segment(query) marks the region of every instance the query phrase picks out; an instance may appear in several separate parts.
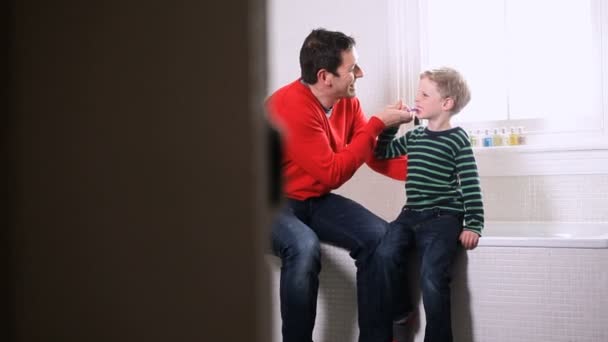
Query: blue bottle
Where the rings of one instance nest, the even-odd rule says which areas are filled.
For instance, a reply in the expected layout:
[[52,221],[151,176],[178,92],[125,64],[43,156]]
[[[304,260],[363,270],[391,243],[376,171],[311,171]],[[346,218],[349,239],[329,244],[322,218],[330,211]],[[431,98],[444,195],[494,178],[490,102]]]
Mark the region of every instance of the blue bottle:
[[488,129],[486,129],[482,141],[483,147],[489,147],[493,146],[493,139],[491,135],[490,134]]

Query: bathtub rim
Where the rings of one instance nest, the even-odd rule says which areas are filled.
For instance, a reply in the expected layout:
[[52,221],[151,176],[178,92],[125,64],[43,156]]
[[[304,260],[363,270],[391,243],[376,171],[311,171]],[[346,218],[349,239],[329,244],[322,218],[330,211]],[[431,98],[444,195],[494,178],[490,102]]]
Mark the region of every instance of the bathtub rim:
[[[594,236],[575,236],[571,237],[557,236],[498,236],[486,235],[487,229],[484,229],[484,233],[479,241],[479,247],[527,247],[550,248],[579,248],[602,249],[608,248],[608,222],[551,222],[529,221],[491,221],[486,223],[486,227],[499,227],[504,230],[510,225],[514,225],[518,226],[516,230],[522,230],[521,226],[533,227],[546,229],[547,227],[554,226],[559,227],[558,231],[562,231],[565,227],[576,226],[580,229],[581,226],[594,227],[592,228],[598,231]],[[568,231],[575,233],[576,229],[572,229]]]

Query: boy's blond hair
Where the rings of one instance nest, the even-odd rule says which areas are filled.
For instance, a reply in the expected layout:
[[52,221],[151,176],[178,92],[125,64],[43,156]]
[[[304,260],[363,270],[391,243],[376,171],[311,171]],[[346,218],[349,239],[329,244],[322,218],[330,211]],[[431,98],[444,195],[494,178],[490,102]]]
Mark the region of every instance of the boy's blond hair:
[[456,114],[462,110],[468,103],[471,97],[469,88],[465,80],[459,72],[454,69],[447,67],[442,67],[435,69],[427,70],[420,74],[420,79],[426,78],[436,83],[438,91],[443,98],[451,98],[454,104],[451,111],[452,115]]

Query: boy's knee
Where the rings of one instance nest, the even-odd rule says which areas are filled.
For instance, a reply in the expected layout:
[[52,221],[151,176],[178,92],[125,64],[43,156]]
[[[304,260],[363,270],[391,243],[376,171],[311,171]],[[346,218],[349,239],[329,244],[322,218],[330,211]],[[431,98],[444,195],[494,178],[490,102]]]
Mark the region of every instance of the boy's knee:
[[441,296],[446,294],[446,291],[450,291],[450,279],[449,275],[445,271],[433,269],[429,270],[428,268],[421,272],[421,289],[423,293],[432,296]]

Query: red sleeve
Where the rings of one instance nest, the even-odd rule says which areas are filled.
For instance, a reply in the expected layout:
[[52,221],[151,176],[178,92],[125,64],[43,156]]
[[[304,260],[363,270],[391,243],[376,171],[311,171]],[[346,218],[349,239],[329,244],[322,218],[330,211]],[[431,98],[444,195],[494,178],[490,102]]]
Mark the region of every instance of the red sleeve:
[[402,181],[405,181],[407,176],[407,156],[401,156],[396,158],[379,160],[372,156],[366,163],[371,168],[375,171],[382,174],[394,179]]
[[[285,152],[290,159],[315,179],[333,189],[337,188],[350,179],[357,169],[372,156],[376,138],[384,127],[383,122],[375,118],[361,125],[351,136],[350,143],[343,149],[336,153],[332,149],[326,133],[327,128],[323,117],[323,113],[313,107],[314,104],[297,101],[288,102],[284,101],[282,106],[278,102],[271,103],[270,110],[277,118],[284,130],[285,138]],[[358,117],[360,113],[351,113]],[[358,109],[358,105],[351,109]]]

